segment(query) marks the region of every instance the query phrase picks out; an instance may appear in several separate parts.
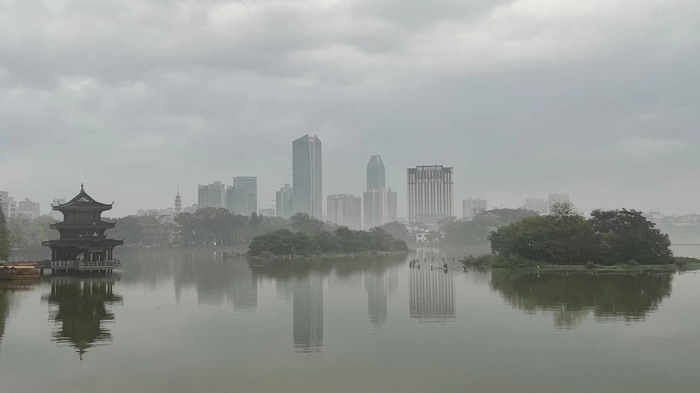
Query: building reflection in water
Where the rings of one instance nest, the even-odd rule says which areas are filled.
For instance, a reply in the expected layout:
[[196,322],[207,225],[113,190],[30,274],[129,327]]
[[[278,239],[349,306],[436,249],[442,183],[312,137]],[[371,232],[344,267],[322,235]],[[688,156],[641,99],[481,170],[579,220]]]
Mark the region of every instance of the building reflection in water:
[[104,327],[104,322],[114,322],[114,315],[110,310],[111,306],[116,303],[122,304],[122,297],[113,293],[114,279],[81,279],[73,277],[58,277],[51,279],[51,290],[49,294],[43,296],[43,300],[48,301],[50,309],[50,317],[54,322],[56,327],[52,333],[52,339],[61,345],[69,345],[74,347],[81,356],[91,347],[111,342],[112,337],[108,329]]
[[583,273],[579,274],[559,274],[553,273],[539,274],[493,270],[491,280],[491,287],[496,290],[513,306],[531,313],[539,311],[552,312],[556,326],[564,328],[573,328],[592,313],[597,320],[622,320],[629,321],[642,320],[651,312],[657,309],[663,299],[671,295],[672,274],[601,274],[595,275]]
[[296,279],[293,291],[293,337],[295,349],[302,352],[315,352],[320,351],[323,343],[323,279],[318,273],[312,272],[302,277]]
[[367,294],[369,319],[374,329],[381,329],[386,321],[387,317],[388,303],[388,293],[395,291],[398,287],[398,269],[392,269],[387,270],[385,266],[380,265],[364,271],[363,275],[365,288]]
[[442,270],[416,269],[411,269],[409,273],[409,310],[411,318],[415,318],[421,321],[443,321],[455,318],[455,295],[454,278],[452,274],[443,272]]
[[223,260],[199,258],[183,262],[181,269],[177,272],[175,280],[175,296],[179,299],[183,288],[194,287],[197,293],[198,303],[218,305],[228,301],[236,311],[246,311],[257,310],[257,277],[245,260]]

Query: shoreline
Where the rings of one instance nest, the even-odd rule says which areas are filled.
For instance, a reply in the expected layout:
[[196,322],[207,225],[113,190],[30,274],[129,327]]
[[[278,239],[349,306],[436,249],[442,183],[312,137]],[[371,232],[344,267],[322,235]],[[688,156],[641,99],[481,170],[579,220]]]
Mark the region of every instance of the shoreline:
[[534,272],[547,272],[552,273],[557,272],[618,273],[665,273],[700,270],[700,259],[687,257],[673,257],[673,262],[668,264],[656,265],[636,265],[628,264],[604,265],[597,264],[575,265],[556,265],[544,263],[540,263],[516,257],[506,257],[495,254],[474,257],[472,256],[464,258],[460,261],[465,268],[469,267],[479,269],[509,269],[530,270]]

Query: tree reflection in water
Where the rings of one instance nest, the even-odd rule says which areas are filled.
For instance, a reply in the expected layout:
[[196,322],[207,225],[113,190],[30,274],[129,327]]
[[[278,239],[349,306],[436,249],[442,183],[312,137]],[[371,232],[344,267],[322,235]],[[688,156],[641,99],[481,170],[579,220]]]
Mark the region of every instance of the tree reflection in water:
[[51,279],[51,292],[42,298],[48,302],[50,307],[50,317],[54,322],[56,327],[52,333],[52,339],[61,345],[70,345],[75,347],[81,358],[88,349],[112,341],[111,333],[102,324],[106,321],[114,321],[114,314],[107,308],[115,303],[122,303],[122,297],[113,293],[113,287],[114,279],[106,278],[83,279],[71,277],[60,277]]
[[0,287],[0,343],[4,334],[7,318],[9,313],[10,301],[10,293],[6,288]]
[[627,275],[619,274],[595,275],[583,273],[575,274],[546,273],[541,274],[494,270],[491,279],[491,287],[499,292],[512,305],[531,313],[539,311],[553,312],[556,327],[573,328],[591,313],[599,320],[623,320],[628,321],[643,320],[651,311],[656,310],[663,299],[671,295],[672,274],[639,274]]

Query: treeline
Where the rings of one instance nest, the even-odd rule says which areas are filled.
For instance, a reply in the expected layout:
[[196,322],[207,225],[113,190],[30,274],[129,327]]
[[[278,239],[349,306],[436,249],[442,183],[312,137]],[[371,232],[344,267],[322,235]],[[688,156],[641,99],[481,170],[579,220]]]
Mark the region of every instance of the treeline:
[[[125,245],[139,247],[154,247],[175,246],[192,247],[242,244],[250,242],[257,236],[281,230],[304,233],[310,236],[323,232],[333,232],[339,229],[337,225],[321,221],[302,213],[297,214],[288,219],[277,217],[260,216],[254,213],[249,216],[236,215],[226,209],[204,208],[192,213],[183,213],[176,216],[174,222],[163,217],[130,215],[122,218],[104,218],[105,221],[116,222],[116,227],[105,232],[108,237],[125,241]],[[7,255],[11,249],[20,250],[32,247],[39,247],[42,240],[55,239],[59,236],[58,231],[49,228],[49,224],[58,221],[49,215],[32,220],[25,217],[12,217],[6,220],[6,231],[4,235],[0,224],[0,261],[9,257],[3,257],[3,238],[8,242]],[[399,223],[390,223],[383,227],[386,232],[402,240],[408,239],[408,232],[405,226]]]
[[489,237],[493,252],[506,257],[517,257],[539,262],[560,265],[581,265],[589,264],[611,265],[622,264],[657,265],[673,263],[673,256],[668,235],[662,233],[637,210],[594,210],[589,218],[584,217],[569,204],[554,205],[550,215],[525,218],[492,232]]
[[311,234],[300,232],[295,232],[285,229],[256,237],[250,242],[248,256],[281,256],[331,254],[342,254],[376,252],[408,251],[406,242],[395,238],[381,228],[375,228],[370,231],[359,231],[351,230],[346,227],[341,227],[331,232],[321,231]]
[[448,245],[468,245],[489,244],[488,236],[491,232],[496,230],[500,227],[511,224],[524,218],[538,216],[537,212],[523,209],[495,209],[476,215],[472,220],[463,220],[449,221],[440,226],[444,236],[441,243]]
[[41,242],[46,240],[58,238],[59,235],[57,231],[49,227],[50,223],[55,222],[54,218],[47,215],[41,216],[33,220],[25,216],[15,216],[7,218],[3,216],[2,218],[5,222],[5,233],[3,234],[2,224],[0,222],[0,260],[8,259],[10,250],[24,250],[29,248],[41,246]]

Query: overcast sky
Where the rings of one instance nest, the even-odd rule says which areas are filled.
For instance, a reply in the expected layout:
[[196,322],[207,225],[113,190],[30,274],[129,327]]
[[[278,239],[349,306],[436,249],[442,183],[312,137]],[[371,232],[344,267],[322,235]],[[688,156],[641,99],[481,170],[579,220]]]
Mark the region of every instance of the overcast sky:
[[102,202],[116,201],[112,216],[128,215],[141,208],[171,207],[178,184],[186,206],[196,202],[196,184],[220,180],[230,185],[234,176],[259,176],[259,208],[267,207],[278,188],[291,181],[291,140],[306,134],[317,134],[324,144],[324,195],[338,193],[361,194],[365,187],[365,168],[370,155],[380,154],[387,168],[387,183],[399,192],[399,216],[406,216],[406,167],[422,164],[454,166],[456,202],[470,196],[487,198],[491,207],[518,207],[526,197],[546,197],[548,193],[567,193],[582,211],[600,207],[658,208],[669,213],[700,213],[700,3],[696,0],[271,0],[267,1],[163,0],[0,0],[0,190],[7,190],[16,199],[31,198],[47,209],[52,197],[74,197],[83,181],[88,192]]

